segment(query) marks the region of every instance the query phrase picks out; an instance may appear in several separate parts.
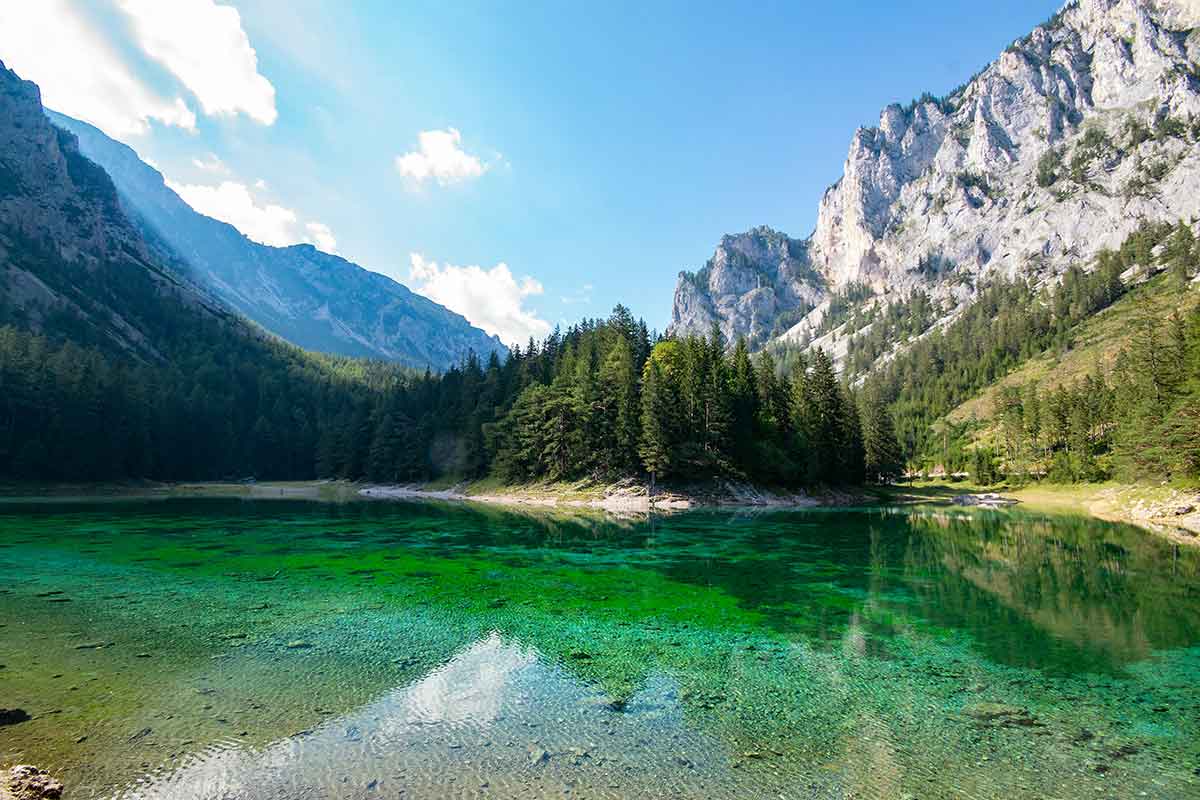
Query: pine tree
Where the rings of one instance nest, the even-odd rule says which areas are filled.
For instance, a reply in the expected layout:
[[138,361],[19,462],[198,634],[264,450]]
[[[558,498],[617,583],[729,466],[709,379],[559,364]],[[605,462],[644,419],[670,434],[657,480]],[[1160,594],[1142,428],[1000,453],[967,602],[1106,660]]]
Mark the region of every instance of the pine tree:
[[727,392],[729,397],[731,450],[739,471],[746,475],[754,468],[756,427],[759,413],[755,371],[750,359],[745,339],[738,338],[733,355],[729,375]]
[[635,463],[639,428],[638,390],[632,350],[627,336],[619,336],[606,356],[599,374],[599,392],[605,432],[598,441],[606,472],[614,474],[628,469]]
[[1163,258],[1173,276],[1181,283],[1187,283],[1195,273],[1197,266],[1197,241],[1189,225],[1181,220],[1175,227],[1174,232],[1168,240],[1163,254]]
[[643,380],[642,401],[641,434],[638,451],[643,465],[650,476],[651,494],[658,478],[669,475],[674,467],[672,432],[672,400],[666,377],[658,361],[651,357],[646,364]]
[[578,459],[582,453],[582,443],[579,428],[580,409],[576,398],[565,381],[552,385],[544,397],[543,418],[541,428],[542,448],[541,459],[546,469],[547,476],[553,480],[561,480],[578,472]]
[[879,483],[890,483],[902,475],[902,458],[890,411],[879,387],[872,385],[864,389],[861,398],[861,423],[866,479]]
[[847,480],[849,471],[843,446],[847,441],[847,410],[831,360],[823,350],[818,349],[814,355],[812,367],[803,382],[800,392],[804,407],[801,416],[808,453],[808,467],[807,476],[810,483],[840,483]]

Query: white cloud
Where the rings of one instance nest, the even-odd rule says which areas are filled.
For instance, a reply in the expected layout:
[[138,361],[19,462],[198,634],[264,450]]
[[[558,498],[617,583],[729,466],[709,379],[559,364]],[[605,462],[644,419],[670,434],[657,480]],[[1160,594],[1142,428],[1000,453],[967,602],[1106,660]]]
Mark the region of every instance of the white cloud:
[[319,249],[328,253],[337,253],[336,245],[337,245],[336,239],[328,225],[314,221],[305,223],[305,230],[310,238],[306,239],[313,244]]
[[192,159],[192,164],[198,169],[208,172],[212,172],[226,175],[230,173],[229,169],[219,157],[214,154],[210,153],[205,156]]
[[544,290],[539,281],[527,276],[517,281],[506,264],[500,263],[489,270],[476,266],[441,265],[425,259],[420,253],[410,253],[410,276],[415,291],[460,314],[473,324],[491,334],[497,335],[506,344],[522,344],[531,337],[540,338],[550,333],[551,325],[523,306],[526,298],[542,294]]
[[135,74],[111,45],[76,8],[64,0],[37,0],[33,2],[0,2],[0,56],[9,68],[39,84],[45,105],[91,123],[117,138],[147,134],[150,120],[189,130],[195,130],[196,116],[180,97],[168,98],[152,89]]
[[272,246],[284,246],[297,243],[311,243],[325,252],[336,253],[336,240],[329,227],[323,223],[311,221],[301,224],[295,210],[267,202],[259,202],[246,185],[232,180],[224,180],[217,185],[183,184],[167,179],[166,184],[195,210],[200,213],[231,224],[252,240]]
[[480,177],[490,167],[477,157],[466,152],[461,147],[461,132],[454,128],[419,132],[417,150],[396,157],[395,166],[400,174],[419,185],[430,179],[436,180],[439,185],[446,186]]
[[219,5],[213,0],[118,0],[119,7],[132,19],[134,36],[144,52],[168,70],[193,93],[207,115],[232,115],[243,113],[263,124],[272,125],[277,117],[274,86],[258,71],[257,56],[242,26],[239,12],[231,6]]

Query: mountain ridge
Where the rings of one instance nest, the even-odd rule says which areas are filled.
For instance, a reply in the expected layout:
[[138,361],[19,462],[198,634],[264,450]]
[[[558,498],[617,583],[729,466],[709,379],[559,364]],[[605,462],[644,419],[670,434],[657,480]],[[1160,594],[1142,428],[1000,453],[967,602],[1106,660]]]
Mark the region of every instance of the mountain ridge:
[[[1200,147],[1200,5],[1184,0],[1072,0],[1047,22],[1011,44],[999,57],[944,99],[925,95],[907,106],[892,103],[881,112],[878,127],[860,127],[852,138],[842,177],[822,194],[815,229],[804,242],[810,269],[821,277],[821,296],[810,313],[772,340],[807,345],[813,340],[834,295],[858,284],[871,289],[865,304],[887,305],[921,289],[943,303],[948,315],[965,305],[991,277],[1025,275],[1039,282],[1056,280],[1070,265],[1086,266],[1101,248],[1116,246],[1144,220],[1172,221],[1200,216]],[[675,334],[704,333],[716,320],[730,343],[743,330],[775,328],[775,320],[751,321],[742,310],[748,304],[745,292],[696,294],[683,276],[677,285],[671,330]],[[778,296],[802,287],[801,283],[783,281],[771,287]]]
[[239,312],[279,336],[303,348],[338,355],[379,358],[421,368],[441,370],[462,362],[471,351],[484,359],[493,352],[502,355],[507,350],[500,340],[471,325],[464,317],[416,293],[392,279],[307,244],[274,247],[252,241],[233,226],[195,211],[167,185],[161,173],[141,160],[134,150],[89,124],[48,109],[46,113],[51,122],[77,136],[81,151],[110,174],[130,215],[150,239],[158,239],[192,268],[194,279]]

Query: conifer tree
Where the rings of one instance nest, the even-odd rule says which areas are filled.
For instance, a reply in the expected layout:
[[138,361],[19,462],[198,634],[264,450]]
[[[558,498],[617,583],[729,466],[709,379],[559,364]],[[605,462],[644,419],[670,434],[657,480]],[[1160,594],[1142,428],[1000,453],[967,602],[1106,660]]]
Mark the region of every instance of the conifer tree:
[[672,398],[662,366],[652,355],[647,361],[643,378],[641,436],[638,450],[643,466],[649,474],[652,493],[657,479],[670,474],[674,466],[672,431]]
[[860,414],[865,464],[864,468],[866,479],[878,483],[890,483],[902,475],[902,458],[891,415],[879,386],[871,385],[865,388],[861,396],[861,410]]
[[741,465],[750,465],[754,461],[756,428],[758,420],[758,397],[755,372],[744,337],[740,337],[736,344],[729,373],[727,393],[729,397],[730,417],[729,433],[735,462]]

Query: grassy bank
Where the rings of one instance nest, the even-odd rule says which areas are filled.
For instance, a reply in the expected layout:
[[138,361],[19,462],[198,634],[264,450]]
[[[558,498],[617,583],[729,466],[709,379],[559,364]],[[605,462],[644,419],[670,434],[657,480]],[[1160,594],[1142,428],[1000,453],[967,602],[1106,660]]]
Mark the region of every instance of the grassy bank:
[[1099,484],[1059,484],[1037,483],[1014,487],[1006,484],[982,486],[967,481],[954,482],[917,481],[911,484],[881,488],[873,491],[880,502],[902,504],[950,504],[956,496],[967,494],[995,493],[1018,500],[1024,508],[1050,513],[1077,514],[1133,524],[1187,545],[1200,547],[1200,491],[1194,487],[1173,486],[1166,484],[1125,484],[1110,482]]

